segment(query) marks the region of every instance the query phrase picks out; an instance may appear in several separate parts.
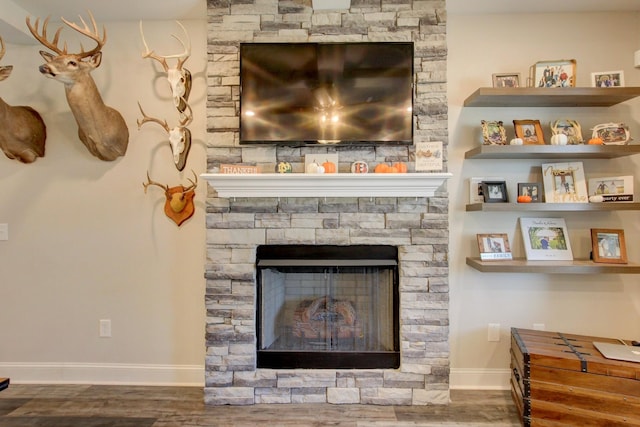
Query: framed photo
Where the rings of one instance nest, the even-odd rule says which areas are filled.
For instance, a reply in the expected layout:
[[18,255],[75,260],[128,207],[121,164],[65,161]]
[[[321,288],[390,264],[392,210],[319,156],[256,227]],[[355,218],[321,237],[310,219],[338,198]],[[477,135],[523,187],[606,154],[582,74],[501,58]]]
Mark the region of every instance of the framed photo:
[[541,184],[539,183],[517,183],[518,192],[518,196],[531,196],[531,203],[538,203],[542,201],[542,197]]
[[545,203],[587,203],[589,198],[588,196],[583,164],[582,162],[570,162],[568,163],[554,163],[542,164],[542,168],[545,198]]
[[520,73],[496,73],[492,75],[493,87],[496,88],[515,88],[520,87]]
[[505,203],[508,201],[507,190],[505,181],[483,181],[482,186],[484,201],[486,203]]
[[556,120],[550,123],[551,130],[553,135],[558,134],[563,134],[567,136],[569,146],[570,145],[575,145],[582,144],[584,141],[582,135],[581,127],[575,120],[565,119],[559,119],[561,120]]
[[576,59],[571,59],[569,60],[539,61],[532,66],[532,71],[533,87],[575,87],[576,81]]
[[633,202],[633,196],[634,192],[633,187],[634,176],[618,176],[616,177],[611,177],[591,178],[588,180],[589,202]]
[[481,260],[511,260],[512,256],[507,234],[477,234],[477,240],[480,252]]
[[506,145],[507,141],[506,132],[502,121],[489,121],[481,120],[482,131],[483,139],[483,145]]
[[624,235],[624,231],[620,229],[591,229],[592,251],[592,258],[595,263],[610,263],[627,264],[627,255]]
[[524,243],[527,260],[544,260],[548,261],[569,260],[573,260],[573,257],[568,233],[565,222],[563,218],[519,218],[520,225]]
[[617,71],[613,71],[597,72],[591,73],[591,87],[624,87],[624,74],[622,70]]
[[504,178],[500,177],[473,177],[469,179],[470,188],[469,191],[469,204],[480,203],[484,203],[484,193],[482,187],[482,181],[504,181]]
[[624,145],[631,139],[628,126],[623,123],[605,123],[594,126],[592,134],[592,138],[598,138],[602,139],[604,145]]
[[513,120],[514,128],[516,137],[523,139],[523,143],[526,145],[545,145],[544,137],[541,125],[539,120]]

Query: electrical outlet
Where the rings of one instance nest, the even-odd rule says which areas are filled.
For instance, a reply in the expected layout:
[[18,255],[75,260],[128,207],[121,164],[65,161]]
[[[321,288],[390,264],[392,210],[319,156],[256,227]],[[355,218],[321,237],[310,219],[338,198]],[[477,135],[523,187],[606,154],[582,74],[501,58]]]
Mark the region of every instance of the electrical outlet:
[[534,323],[533,325],[533,329],[536,330],[541,331],[545,331],[546,329],[546,327],[544,323]]
[[489,323],[488,326],[488,334],[487,338],[489,342],[496,342],[500,341],[500,324],[498,323]]
[[109,319],[101,319],[99,322],[100,335],[98,336],[103,337],[111,337],[111,320]]

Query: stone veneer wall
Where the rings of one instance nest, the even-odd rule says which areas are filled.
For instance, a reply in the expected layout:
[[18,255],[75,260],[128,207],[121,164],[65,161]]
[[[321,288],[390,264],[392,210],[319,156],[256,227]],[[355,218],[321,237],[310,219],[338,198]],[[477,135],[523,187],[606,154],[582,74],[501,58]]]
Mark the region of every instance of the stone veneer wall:
[[[418,405],[449,402],[448,235],[448,195],[444,193],[427,198],[315,198],[310,194],[308,198],[219,198],[210,187],[207,201],[206,328],[206,356],[205,400],[206,404],[303,403],[313,402]],[[339,153],[338,172],[348,172],[351,162],[364,159],[372,166],[380,162],[407,161],[413,172],[414,146],[342,147],[321,146],[316,147],[238,146],[239,78],[239,43],[245,42],[414,41],[415,50],[414,141],[443,141],[445,171],[448,140],[446,86],[446,17],[445,0],[352,0],[350,10],[313,11],[310,0],[208,0],[208,90],[207,95],[208,167],[210,171],[224,163],[259,165],[264,172],[272,172],[279,161],[289,161],[297,173],[303,172],[305,154]],[[255,298],[255,252],[259,244],[390,244],[399,246],[400,278],[400,317],[401,365],[399,369],[349,370],[280,370],[256,368]]]

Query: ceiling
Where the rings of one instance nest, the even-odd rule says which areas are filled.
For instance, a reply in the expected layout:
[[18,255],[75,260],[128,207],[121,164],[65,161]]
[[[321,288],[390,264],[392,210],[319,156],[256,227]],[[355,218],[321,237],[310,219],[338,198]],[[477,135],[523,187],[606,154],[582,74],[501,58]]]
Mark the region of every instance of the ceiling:
[[[26,29],[25,20],[27,16],[44,18],[50,15],[53,22],[63,16],[74,21],[79,14],[85,15],[89,9],[99,22],[151,20],[180,20],[205,19],[207,0],[59,0],[2,0],[2,8],[0,15],[0,35],[7,42],[23,44],[36,43]],[[567,12],[640,11],[640,0],[516,0],[446,0],[448,13],[461,15],[472,14],[520,13],[560,13]],[[317,4],[321,4],[323,8],[332,6],[338,0],[313,0]],[[311,4],[310,0],[298,0],[304,2]]]

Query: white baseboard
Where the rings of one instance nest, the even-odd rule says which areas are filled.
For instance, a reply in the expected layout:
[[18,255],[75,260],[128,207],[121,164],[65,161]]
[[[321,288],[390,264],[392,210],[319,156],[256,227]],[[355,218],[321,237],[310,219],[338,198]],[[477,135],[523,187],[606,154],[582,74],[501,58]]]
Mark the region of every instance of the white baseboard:
[[510,389],[510,385],[509,381],[511,373],[510,369],[451,369],[450,376],[450,389],[465,389],[476,390],[480,389],[489,390],[506,390]]
[[117,385],[137,385],[204,386],[204,366],[196,365],[156,365],[122,364],[68,363],[0,363],[0,376],[9,378],[13,384],[94,384]]
[[[61,363],[0,363],[0,376],[10,378],[12,383],[17,384],[94,384],[117,385],[150,385],[193,386],[200,387],[204,386],[204,366],[196,365],[152,365],[128,364]],[[450,378],[450,389],[468,389],[509,390],[510,371],[506,369],[466,369],[451,369]]]

